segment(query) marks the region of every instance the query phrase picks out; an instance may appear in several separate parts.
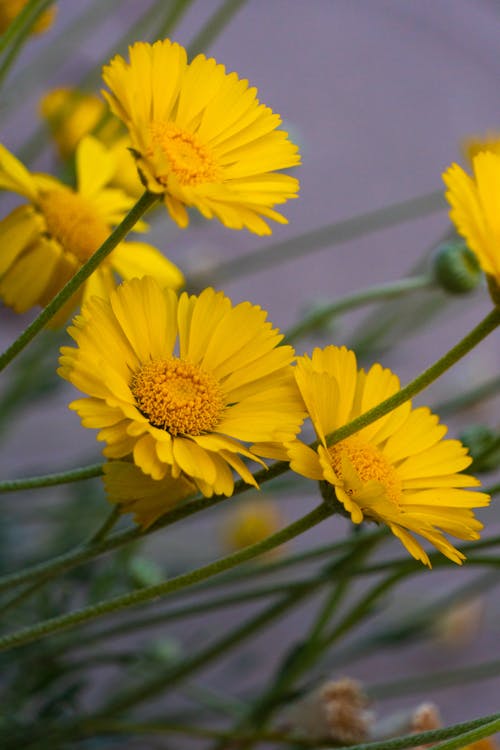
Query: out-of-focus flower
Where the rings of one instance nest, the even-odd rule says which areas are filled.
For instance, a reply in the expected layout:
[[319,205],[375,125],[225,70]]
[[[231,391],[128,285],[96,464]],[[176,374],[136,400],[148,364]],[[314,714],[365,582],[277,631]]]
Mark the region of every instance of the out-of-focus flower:
[[223,65],[200,54],[188,64],[186,50],[178,44],[166,39],[152,44],[138,42],[129,48],[130,62],[117,55],[104,69],[103,78],[111,93],[104,92],[112,110],[128,127],[138,168],[149,191],[163,195],[167,210],[180,227],[188,226],[187,206],[196,207],[207,220],[216,217],[226,226],[235,229],[246,228],[260,236],[272,231],[264,219],[272,219],[280,223],[288,221],[272,207],[296,196],[299,185],[296,178],[275,171],[298,165],[300,161],[297,147],[289,140],[286,132],[278,129],[280,117],[258,101],[256,89],[233,73],[227,74]]
[[[261,541],[277,531],[284,525],[283,517],[276,503],[265,499],[253,501],[238,501],[237,505],[232,508],[223,529],[223,535],[225,543],[230,549],[237,550]],[[280,548],[271,551],[278,554]]]
[[[424,703],[415,710],[412,715],[410,721],[410,732],[415,734],[441,728],[442,722],[438,708],[432,703]],[[498,746],[492,738],[485,738],[464,747],[463,750],[498,750]],[[427,750],[441,743],[432,743],[416,747],[415,750]]]
[[197,492],[196,485],[182,475],[174,480],[169,472],[160,480],[155,480],[142,472],[140,468],[133,463],[122,461],[112,461],[104,464],[104,474],[103,479],[108,500],[118,505],[121,513],[133,513],[135,522],[145,529],[151,526],[155,521],[180,502]]
[[422,536],[453,561],[460,564],[465,557],[445,537],[442,532],[467,540],[477,539],[482,525],[474,516],[471,509],[489,504],[489,495],[464,489],[481,485],[474,477],[459,473],[472,463],[466,449],[458,440],[443,440],[447,429],[427,407],[414,408],[407,402],[350,437],[330,447],[325,437],[400,390],[399,378],[377,363],[367,372],[358,369],[354,352],[331,346],[323,349],[316,348],[311,356],[298,357],[295,373],[298,385],[319,441],[316,451],[298,440],[287,447],[292,469],[300,474],[321,481],[326,494],[337,499],[341,507],[356,525],[365,519],[385,524],[415,558],[430,566],[430,559],[413,534]]
[[445,194],[451,208],[449,215],[457,230],[465,239],[469,247],[475,254],[483,270],[487,274],[493,300],[497,306],[500,302],[499,286],[500,282],[500,154],[489,151],[480,151],[473,159],[473,177],[469,176],[458,164],[452,164],[443,175],[443,180],[448,189]]
[[249,484],[256,485],[254,478],[240,456],[256,460],[256,454],[241,442],[267,441],[288,442],[298,433],[303,417],[303,405],[294,381],[291,363],[294,353],[290,346],[278,346],[283,337],[266,319],[268,313],[246,301],[235,306],[222,292],[206,289],[199,296],[177,295],[171,290],[161,288],[154,278],[146,277],[122,284],[107,300],[94,298],[87,303],[69,331],[78,348],[63,347],[59,373],[89,396],[70,405],[81,417],[84,426],[101,429],[97,438],[107,443],[104,454],[112,459],[130,455],[143,472],[158,481],[168,476],[189,478],[206,497],[216,493],[231,495],[234,487],[232,468]]
[[85,135],[92,134],[108,148],[114,160],[115,169],[109,180],[109,184],[121,188],[134,197],[139,197],[144,191],[144,187],[140,181],[134,159],[130,151],[130,138],[125,134],[121,122],[109,113],[104,100],[97,96],[74,88],[60,87],[47,92],[40,101],[40,111],[49,128],[61,158],[66,159],[73,155],[79,142]]
[[[22,313],[36,305],[45,306],[109,236],[113,226],[118,224],[133,205],[133,199],[120,190],[107,187],[107,182],[114,169],[114,160],[102,145],[91,137],[86,137],[79,145],[76,157],[77,173],[77,189],[73,190],[50,175],[32,174],[4,147],[0,145],[0,188],[15,192],[26,198],[28,202],[14,209],[0,224],[0,237],[3,250],[0,256],[0,298],[17,312]],[[124,241],[119,244],[57,315],[54,324],[62,324],[75,306],[92,295],[107,296],[116,285],[114,272],[126,279],[150,273],[155,275],[163,286],[177,288],[183,284],[183,276],[179,269],[152,246],[143,242]]]
[[434,633],[439,643],[449,647],[462,648],[476,639],[480,628],[484,613],[485,605],[484,598],[479,597],[459,603],[443,613],[436,621],[434,628]]
[[[1,0],[0,5],[0,34],[4,32],[23,9],[29,0]],[[57,9],[55,3],[42,13],[31,28],[31,33],[37,34],[45,32],[52,24],[56,15]]]
[[373,714],[366,709],[369,703],[361,685],[357,681],[347,678],[327,682],[290,707],[286,721],[288,726],[308,738],[315,739],[323,739],[330,738],[339,744],[355,744],[360,743],[367,739],[373,722]]

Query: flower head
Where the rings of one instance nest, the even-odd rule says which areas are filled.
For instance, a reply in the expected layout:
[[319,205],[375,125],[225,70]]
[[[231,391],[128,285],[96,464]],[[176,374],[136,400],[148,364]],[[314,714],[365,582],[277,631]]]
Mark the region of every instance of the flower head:
[[127,193],[138,198],[145,190],[139,178],[133,157],[130,152],[130,139],[125,133],[121,122],[112,115],[106,116],[106,105],[102,98],[75,88],[60,87],[49,91],[40,100],[40,112],[47,124],[62,160],[73,156],[78,144],[85,135],[92,134],[107,147],[114,162],[114,171],[109,178],[109,185],[121,188]]
[[489,151],[480,151],[472,159],[474,173],[472,178],[457,164],[453,164],[443,175],[443,179],[448,189],[445,195],[451,207],[450,217],[457,230],[465,239],[469,247],[475,254],[483,270],[497,287],[500,282],[500,154]]
[[[0,3],[0,34],[4,32],[23,9],[29,0],[2,0]],[[42,13],[41,13],[32,27],[30,33],[35,34],[42,33],[49,29],[53,22],[57,11],[56,5],[54,4]]]
[[471,508],[488,505],[489,495],[464,489],[481,484],[475,478],[461,473],[471,462],[465,447],[457,440],[443,439],[447,429],[427,407],[414,408],[408,402],[344,440],[328,447],[326,436],[381,402],[399,390],[399,380],[391,371],[376,364],[367,372],[357,369],[355,353],[344,348],[329,346],[324,349],[315,349],[311,357],[298,357],[296,379],[320,444],[316,451],[297,440],[287,448],[292,469],[307,477],[325,482],[333,488],[337,499],[356,524],[366,519],[386,524],[415,558],[430,566],[429,558],[413,534],[422,536],[453,561],[459,563],[465,558],[445,537],[442,532],[467,540],[477,539],[482,525],[474,516]]
[[[100,246],[133,205],[133,199],[120,190],[107,188],[107,182],[114,169],[114,160],[102,145],[90,136],[79,143],[76,158],[78,188],[74,190],[49,175],[30,174],[16,158],[0,145],[0,187],[21,194],[28,202],[18,207],[0,222],[0,235],[4,249],[0,259],[0,298],[17,312],[24,312],[36,305],[45,306],[83,264]],[[142,242],[121,242],[85,283],[82,289],[61,311],[56,322],[62,324],[81,298],[85,299],[94,294],[106,296],[115,286],[114,271],[125,279],[153,272],[163,285],[178,288],[183,282],[182,273],[154,247]]]
[[246,228],[257,234],[270,234],[265,218],[286,224],[286,219],[272,207],[296,196],[299,181],[276,171],[298,165],[300,160],[297,147],[288,140],[287,133],[277,129],[281,118],[257,100],[256,90],[234,73],[227,74],[223,65],[200,54],[188,64],[185,48],[165,39],[152,44],[138,42],[129,49],[130,63],[118,55],[104,68],[103,78],[111,92],[104,92],[113,111],[128,127],[139,171],[150,192],[163,194],[166,208],[180,227],[188,225],[187,205],[195,207],[208,219],[216,217],[226,226],[235,229]]
[[240,456],[256,460],[255,452],[245,447],[242,441],[289,441],[298,433],[303,416],[303,405],[296,388],[290,363],[293,357],[293,348],[278,345],[283,337],[266,319],[266,312],[246,301],[234,306],[223,293],[206,288],[199,296],[177,295],[171,290],[161,288],[154,278],[146,277],[122,284],[107,300],[93,298],[85,305],[69,331],[79,348],[62,348],[60,374],[90,397],[74,401],[71,407],[79,413],[84,426],[99,428],[98,439],[108,443],[103,453],[111,459],[130,455],[143,472],[158,481],[167,476],[188,478],[207,496],[217,493],[229,495],[234,491],[233,468],[248,484],[257,484]]

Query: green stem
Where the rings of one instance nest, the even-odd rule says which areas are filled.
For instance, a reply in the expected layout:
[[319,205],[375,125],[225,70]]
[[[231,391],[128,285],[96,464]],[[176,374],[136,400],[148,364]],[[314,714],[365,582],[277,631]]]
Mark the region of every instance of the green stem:
[[492,735],[500,730],[500,718],[497,719],[481,727],[469,731],[459,736],[458,738],[446,741],[434,746],[434,750],[458,750],[458,748],[464,748],[470,744]]
[[79,468],[72,470],[45,475],[0,481],[0,493],[5,493],[23,490],[35,489],[80,481],[101,476],[103,473],[103,466],[101,463]]
[[464,338],[441,358],[403,388],[371,409],[345,425],[336,430],[326,437],[326,441],[329,446],[334,445],[394,410],[423,390],[466,355],[500,324],[500,309],[495,308]]
[[109,254],[126,236],[144,214],[158,199],[157,196],[146,191],[101,246],[67,283],[34,320],[0,357],[0,372],[4,369],[14,358],[44,327],[59,310],[73,295],[83,283]]
[[323,325],[336,315],[343,312],[365,305],[384,300],[394,299],[413,291],[435,287],[434,278],[424,275],[407,278],[373,287],[347,295],[330,304],[315,310],[296,325],[289,329],[285,337],[285,343],[289,343]]
[[302,234],[290,239],[268,245],[234,259],[222,262],[215,266],[211,270],[197,274],[192,274],[188,279],[187,286],[194,288],[204,288],[216,279],[219,285],[227,280],[263,270],[305,255],[309,256],[315,251],[327,247],[332,247],[377,231],[446,209],[446,205],[442,189],[422,196],[398,203],[342,221],[330,224]]
[[0,650],[6,650],[96,619],[105,614],[118,611],[188,587],[218,574],[268,551],[301,534],[332,514],[332,510],[326,505],[321,505],[311,512],[280,531],[257,543],[207,565],[158,584],[146,587],[61,616],[49,619],[7,635],[0,638]]
[[0,64],[0,85],[2,84],[10,68],[17,57],[26,41],[33,26],[39,17],[49,6],[53,4],[54,0],[30,0],[25,6],[0,38],[0,53],[5,53],[3,61]]
[[120,510],[118,505],[115,505],[99,528],[92,534],[87,543],[88,547],[98,543],[105,539],[109,532],[116,524],[120,516]]

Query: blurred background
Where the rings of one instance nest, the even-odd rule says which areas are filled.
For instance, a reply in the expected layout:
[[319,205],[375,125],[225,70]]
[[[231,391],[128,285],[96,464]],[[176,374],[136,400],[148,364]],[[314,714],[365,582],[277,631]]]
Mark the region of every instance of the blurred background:
[[[362,288],[400,278],[424,261],[450,228],[440,175],[454,160],[466,165],[460,146],[465,137],[500,130],[499,57],[500,5],[494,0],[271,0],[234,1],[224,29],[202,49],[257,87],[260,100],[282,115],[285,128],[300,146],[303,163],[295,172],[301,182],[300,198],[283,207],[290,225],[273,227],[273,238],[260,238],[194,217],[187,232],[176,229],[163,213],[153,219],[150,239],[185,271],[191,289],[211,283],[221,288],[236,302],[247,299],[268,309],[270,319],[284,330],[298,322],[307,310]],[[378,691],[380,713],[412,707],[423,699],[437,702],[448,724],[499,710],[500,677],[473,681],[463,677],[454,688],[427,679],[418,692],[418,677],[499,659],[499,602],[496,588],[482,569],[465,567],[427,572],[403,583],[347,641],[342,641],[308,678],[312,681],[349,674],[370,686],[403,678],[414,685]],[[12,69],[0,100],[3,143],[14,153],[27,155],[26,164],[32,170],[53,172],[59,165],[48,138],[41,150],[32,136],[42,127],[37,102],[49,87],[82,84],[91,92],[101,89],[99,68],[117,52],[124,53],[123,35],[156,4],[142,0],[109,0],[105,2],[61,2],[52,29],[30,41]],[[2,379],[1,478],[49,472],[100,461],[100,449],[91,430],[81,430],[77,416],[66,408],[75,391],[52,375],[56,365],[56,346],[66,337],[53,333],[24,352],[24,369],[44,383],[42,391],[9,420],[8,403],[21,372],[14,368]],[[491,305],[484,287],[470,295],[454,298],[438,292],[389,305],[385,333],[370,344],[372,307],[339,318],[320,334],[296,342],[299,354],[317,343],[351,344],[365,339],[359,353],[364,364],[379,361],[398,372],[404,384],[451,347],[485,315]],[[41,559],[79,542],[107,511],[98,480],[70,488],[4,495],[3,559]],[[199,685],[238,697],[266,685],[266,676],[308,624],[313,611],[308,604],[199,675]],[[162,577],[203,563],[228,550],[224,528],[234,511],[231,500],[207,515],[153,536],[138,552],[138,571],[149,561]],[[167,625],[121,641],[119,649],[137,652],[157,641],[178,654],[222,632],[257,611],[252,604],[191,621],[188,629]],[[434,406],[498,375],[500,360],[497,332],[417,399]],[[487,593],[474,601],[460,628],[428,627],[424,619],[407,639],[399,632],[423,602],[430,604],[467,586],[469,605],[484,584]],[[221,1],[191,1],[171,37],[189,48]],[[457,413],[449,422],[454,436],[473,423],[499,430],[498,399],[490,398]],[[289,522],[315,503],[308,484],[295,481],[276,496],[281,515]],[[350,532],[349,525],[334,518],[288,547],[291,552],[336,540]],[[393,206],[383,220],[388,226],[362,236],[350,236],[350,223],[337,235],[328,226]],[[0,308],[0,340],[4,349],[34,316],[21,316]],[[120,675],[120,665],[100,666],[86,700],[91,701]],[[480,514],[489,536],[500,532],[500,514],[494,505]],[[50,606],[57,608],[70,599],[79,580],[69,577]],[[110,575],[117,569],[107,561],[94,564],[106,592],[105,570]],[[3,217],[15,203],[12,196],[1,196]],[[365,652],[355,644],[371,636],[373,645]],[[142,39],[156,39],[153,20]],[[389,553],[400,558],[403,552],[394,540]],[[428,311],[435,313],[432,323],[420,328]]]

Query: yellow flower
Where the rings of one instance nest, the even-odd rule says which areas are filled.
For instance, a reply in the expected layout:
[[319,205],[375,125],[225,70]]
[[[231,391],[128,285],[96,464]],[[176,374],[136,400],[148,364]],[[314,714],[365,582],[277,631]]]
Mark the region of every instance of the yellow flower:
[[297,147],[289,141],[287,133],[277,129],[281,118],[257,100],[256,91],[234,73],[227,74],[223,65],[200,54],[188,64],[185,48],[164,39],[152,45],[140,42],[130,48],[130,64],[118,55],[104,68],[103,78],[112,93],[104,92],[112,110],[128,127],[139,170],[150,192],[163,194],[167,210],[180,227],[188,226],[187,206],[195,206],[208,220],[216,216],[225,226],[235,229],[246,228],[259,235],[272,233],[264,218],[287,224],[286,219],[271,207],[296,196],[299,187],[297,179],[275,172],[299,164],[300,160]]
[[[0,5],[0,34],[5,32],[12,22],[23,9],[29,0],[1,0]],[[40,15],[35,23],[31,28],[31,33],[41,33],[46,31],[53,23],[57,10],[56,6],[54,4]]]
[[[114,169],[114,160],[102,145],[88,136],[79,145],[76,157],[78,190],[73,190],[49,175],[32,174],[4,147],[0,145],[0,188],[16,192],[29,201],[15,209],[0,223],[0,237],[3,250],[0,256],[0,298],[17,312],[22,313],[36,305],[45,306],[111,233],[112,226],[118,224],[133,204],[133,199],[120,190],[105,187]],[[182,273],[154,247],[142,242],[121,242],[85,283],[82,288],[58,314],[56,323],[62,324],[79,301],[94,294],[106,296],[116,286],[114,272],[125,278],[154,273],[162,285],[177,288],[183,283]]]
[[122,461],[110,461],[105,464],[103,477],[107,498],[110,502],[118,505],[121,513],[133,513],[135,521],[143,528],[147,528],[168,511],[183,500],[197,492],[196,485],[183,476],[173,479],[169,471],[162,480],[153,480],[150,476],[146,475],[133,463]]
[[291,365],[293,348],[278,345],[283,337],[266,319],[266,311],[245,301],[235,306],[222,292],[206,289],[197,297],[184,293],[179,297],[171,290],[162,290],[154,278],[144,277],[123,284],[106,300],[94,297],[87,303],[69,331],[79,348],[62,348],[60,374],[89,396],[70,405],[81,416],[83,426],[100,429],[98,439],[107,443],[104,453],[109,459],[130,456],[143,472],[156,480],[182,476],[192,480],[204,495],[220,494],[231,495],[234,489],[232,468],[248,483],[256,486],[255,480],[240,456],[256,460],[256,454],[241,442],[267,441],[288,442],[298,433],[303,416],[303,405],[295,385]]
[[421,535],[454,562],[459,563],[465,558],[443,535],[442,531],[464,540],[477,539],[482,525],[474,516],[471,508],[488,505],[489,495],[462,488],[479,486],[479,480],[460,472],[472,463],[465,447],[457,440],[443,439],[447,429],[427,407],[414,408],[408,402],[344,440],[328,448],[326,436],[397,392],[400,387],[397,375],[375,363],[368,372],[357,370],[355,353],[344,348],[329,346],[324,349],[315,349],[311,358],[306,355],[297,359],[296,379],[319,441],[317,451],[297,440],[288,447],[291,469],[309,478],[325,482],[333,488],[337,499],[356,525],[366,519],[387,525],[414,557],[430,567],[429,558],[413,534]]
[[109,179],[109,184],[121,188],[137,199],[145,190],[139,178],[133,157],[130,151],[130,138],[124,133],[122,123],[113,116],[106,117],[107,109],[104,101],[95,95],[71,87],[61,87],[48,91],[40,100],[40,113],[47,123],[62,160],[73,156],[79,142],[85,135],[92,134],[108,148],[114,160],[115,168]]
[[[223,533],[224,540],[230,549],[237,550],[261,541],[279,530],[284,524],[283,517],[276,504],[268,500],[263,499],[255,501],[239,501],[232,511],[224,526]],[[280,549],[275,549],[270,552],[278,553]]]
[[473,157],[473,166],[474,174],[472,178],[457,164],[453,164],[443,175],[443,179],[448,189],[445,195],[451,207],[449,215],[457,230],[465,239],[470,249],[474,252],[484,272],[498,285],[500,276],[500,154],[483,150]]

